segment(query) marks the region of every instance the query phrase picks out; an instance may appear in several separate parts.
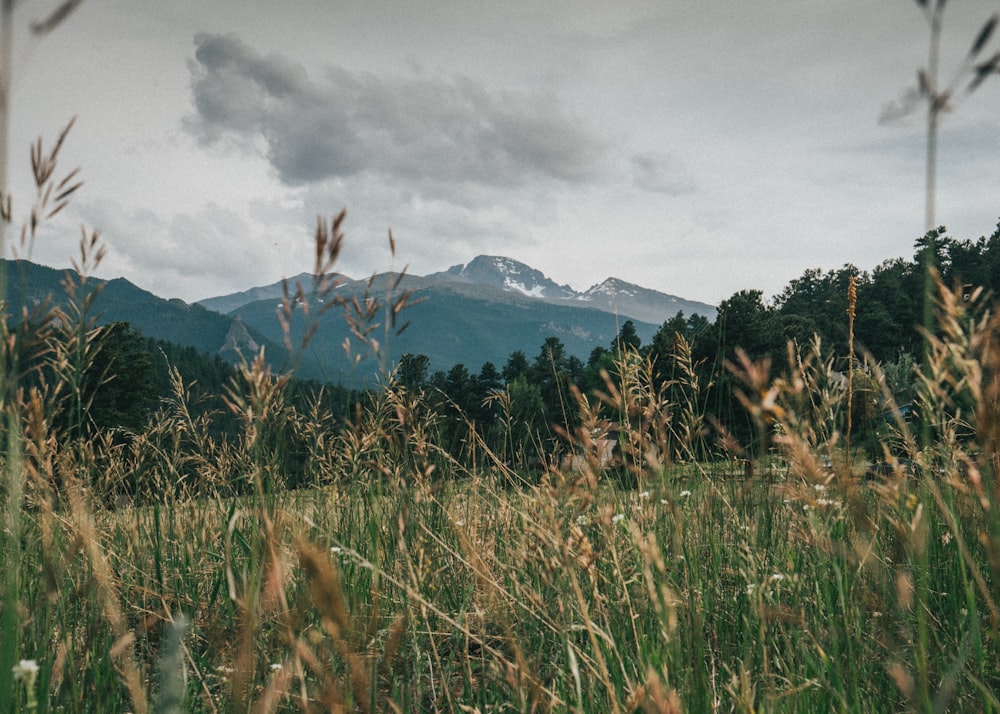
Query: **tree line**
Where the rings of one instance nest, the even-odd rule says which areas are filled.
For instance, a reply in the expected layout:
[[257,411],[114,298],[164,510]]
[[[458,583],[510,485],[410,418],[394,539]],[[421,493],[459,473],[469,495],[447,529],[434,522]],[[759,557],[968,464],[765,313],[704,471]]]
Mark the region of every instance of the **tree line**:
[[[579,400],[607,391],[607,378],[619,380],[623,354],[650,371],[653,390],[669,405],[687,404],[742,444],[754,441],[754,429],[737,396],[738,382],[725,365],[736,361],[739,349],[755,360],[770,356],[780,362],[790,341],[803,348],[817,339],[836,369],[847,369],[848,337],[847,292],[850,279],[857,279],[857,309],[854,327],[856,346],[880,365],[891,381],[899,404],[909,402],[913,367],[920,357],[926,267],[933,266],[944,283],[969,293],[980,288],[995,294],[1000,286],[1000,224],[991,236],[972,241],[950,238],[942,227],[916,240],[913,259],[888,259],[869,272],[848,264],[834,270],[808,269],[769,301],[760,290],[740,290],[720,303],[715,321],[681,312],[666,319],[647,344],[641,341],[632,322],[626,319],[611,344],[595,346],[586,361],[568,353],[559,337],[548,337],[534,355],[513,351],[502,366],[487,362],[474,371],[462,363],[432,373],[428,356],[404,353],[396,366],[392,382],[399,388],[423,395],[437,416],[440,443],[457,458],[478,444],[522,463],[580,425]],[[236,373],[229,363],[191,348],[145,338],[123,322],[105,327],[86,385],[91,428],[137,430],[174,387],[174,374],[188,385],[191,407],[213,415],[212,425],[220,437],[239,429],[221,397]],[[357,402],[367,395],[338,386],[291,380],[290,397],[304,405],[319,394],[337,423],[346,424]],[[878,415],[862,413],[854,425],[863,432]],[[705,434],[705,457],[712,456],[711,437]],[[685,348],[679,362],[678,346]]]
[[[680,312],[666,319],[648,343],[642,343],[631,321],[625,321],[611,344],[595,346],[586,362],[567,353],[559,337],[548,337],[533,358],[520,351],[512,352],[502,367],[486,362],[476,374],[460,363],[447,370],[430,373],[428,359],[421,355],[403,355],[396,375],[399,383],[409,388],[421,388],[438,398],[450,445],[459,449],[472,424],[495,449],[505,399],[520,429],[515,445],[525,447],[540,434],[551,436],[553,425],[572,431],[578,417],[573,391],[586,395],[605,388],[604,374],[614,376],[615,363],[625,351],[651,365],[655,390],[668,395],[667,403],[682,404],[679,388],[678,341],[682,339],[689,350],[690,368],[702,386],[697,405],[712,422],[744,444],[754,441],[754,427],[736,395],[739,384],[726,365],[737,361],[737,349],[755,361],[770,356],[777,362],[783,359],[790,341],[803,350],[817,339],[824,357],[833,360],[834,369],[847,370],[848,345],[847,293],[851,278],[856,279],[857,307],[854,328],[856,349],[880,366],[899,404],[906,405],[912,400],[913,368],[922,356],[926,270],[932,266],[944,284],[968,295],[979,288],[995,295],[1000,289],[1000,223],[992,235],[974,240],[959,240],[948,236],[944,227],[930,232],[915,241],[913,259],[889,258],[869,272],[850,264],[832,270],[808,269],[769,301],[760,290],[740,290],[721,302],[715,320]],[[854,421],[857,430],[871,434],[881,416],[854,405],[861,412]]]

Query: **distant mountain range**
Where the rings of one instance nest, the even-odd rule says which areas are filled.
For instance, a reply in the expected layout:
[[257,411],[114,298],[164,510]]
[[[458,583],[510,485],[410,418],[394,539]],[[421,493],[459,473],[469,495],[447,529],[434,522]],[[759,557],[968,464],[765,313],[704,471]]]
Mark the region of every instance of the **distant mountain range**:
[[[559,285],[539,271],[515,260],[506,257],[480,255],[469,263],[423,277],[409,275],[405,279],[406,289],[419,290],[435,285],[457,283],[480,288],[491,288],[557,305],[590,308],[614,314],[623,318],[658,324],[682,311],[687,315],[698,314],[714,320],[716,307],[705,303],[688,300],[646,288],[612,277],[581,292],[574,291],[569,285]],[[241,292],[200,300],[198,304],[221,313],[228,314],[249,303],[259,300],[273,300],[282,297],[282,281],[266,286],[256,287]],[[311,274],[303,273],[287,282],[293,287],[297,282],[307,286],[313,281]],[[344,287],[357,286],[368,282],[339,275]]]
[[[104,280],[90,278],[85,284],[81,296],[99,288],[90,316],[100,324],[127,322],[136,330],[149,337],[192,347],[206,354],[218,354],[229,362],[238,361],[240,353],[250,355],[255,351],[251,345],[264,346],[267,353],[280,354],[280,343],[273,343],[263,335],[247,328],[231,316],[223,315],[196,304],[189,304],[177,299],[164,299],[138,287],[124,278]],[[65,306],[68,300],[63,287],[64,276],[74,271],[55,269],[25,261],[2,260],[7,278],[7,299],[13,315],[19,315],[22,307],[29,308],[47,302]]]
[[[399,335],[384,331],[385,319],[371,336],[379,341],[387,364],[393,364],[405,352],[428,355],[432,370],[446,370],[459,362],[475,372],[488,360],[501,368],[510,354],[519,349],[531,360],[549,336],[559,336],[568,353],[586,360],[595,346],[609,346],[626,320],[632,320],[641,339],[648,342],[662,323],[682,310],[685,315],[700,314],[714,320],[716,307],[669,295],[611,278],[582,292],[556,283],[534,268],[506,257],[481,255],[469,263],[425,276],[404,275],[393,292],[389,289],[398,276],[382,274],[360,281],[341,275],[333,294],[338,300],[363,302],[368,296],[390,302],[404,291],[411,292],[411,304],[399,321],[410,326]],[[324,379],[347,382],[370,378],[378,363],[371,359],[354,365],[346,356],[343,345],[352,343],[353,354],[367,353],[354,339],[341,311],[333,310],[326,315],[300,362],[302,371]],[[202,307],[226,312],[270,340],[279,342],[285,338],[275,314],[284,292],[282,281],[246,291],[198,301]],[[287,281],[290,290],[300,283],[308,295],[314,277],[306,272]],[[307,317],[292,322],[292,342],[298,342]],[[311,314],[315,314],[320,305],[310,303]]]
[[[458,362],[475,372],[488,360],[500,369],[513,351],[520,350],[531,360],[549,336],[560,337],[568,353],[585,360],[595,346],[609,346],[626,320],[632,320],[641,339],[648,341],[663,322],[681,311],[686,315],[699,314],[714,320],[716,307],[654,291],[611,278],[581,293],[554,282],[539,271],[509,258],[481,255],[469,263],[426,276],[399,276],[382,274],[360,281],[341,275],[332,296],[343,302],[374,300],[390,303],[405,291],[411,293],[410,304],[398,318],[399,325],[410,323],[401,334],[385,330],[385,311],[376,311],[370,337],[379,341],[383,366],[394,364],[404,352],[428,355],[432,370],[446,370]],[[284,331],[277,317],[284,288],[281,282],[203,300],[191,305],[175,299],[165,300],[121,278],[89,283],[103,286],[94,308],[101,322],[125,321],[144,334],[236,360],[240,353],[248,357],[263,346],[272,363],[280,367],[288,362]],[[343,308],[337,307],[325,313],[305,352],[292,356],[302,376],[349,383],[371,383],[381,364],[352,334]],[[10,304],[30,304],[50,294],[55,301],[64,299],[61,281],[65,272],[22,261],[7,261]],[[320,312],[319,296],[310,294],[314,277],[306,273],[286,281],[293,293],[299,283],[309,297],[293,311],[289,337],[293,345],[299,344],[310,318]],[[352,354],[345,354],[344,344],[351,345]]]

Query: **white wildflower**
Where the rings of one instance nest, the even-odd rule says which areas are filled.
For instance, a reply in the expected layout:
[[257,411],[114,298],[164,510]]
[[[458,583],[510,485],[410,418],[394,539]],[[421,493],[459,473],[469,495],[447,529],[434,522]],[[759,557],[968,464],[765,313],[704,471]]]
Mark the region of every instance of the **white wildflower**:
[[783,574],[779,573],[773,573],[770,579],[775,582],[783,580],[785,577]]
[[756,586],[754,583],[748,583],[747,588],[747,593],[748,595],[752,595],[754,593]]
[[692,491],[688,490],[682,490],[679,495],[680,498],[685,498],[690,496]]
[[284,666],[280,663],[272,663],[270,666],[271,671],[280,671],[283,667]]
[[36,711],[38,703],[35,688],[36,679],[39,669],[37,662],[34,660],[26,660],[22,659],[11,669],[15,680],[23,682],[25,687],[27,702],[26,711]]
[[330,552],[334,554],[338,554],[342,552],[342,547],[338,546],[333,546],[330,548]]
[[647,499],[651,496],[649,491],[644,491],[640,493],[639,492],[638,498],[641,499]]
[[455,524],[457,527],[461,527],[464,526],[464,521],[462,520],[457,520],[456,519]]
[[39,670],[39,666],[35,660],[26,660],[22,659],[11,669],[15,680],[29,682],[33,681]]
[[614,515],[611,520],[612,524],[617,524],[624,520],[625,519],[625,515],[620,513],[615,515]]

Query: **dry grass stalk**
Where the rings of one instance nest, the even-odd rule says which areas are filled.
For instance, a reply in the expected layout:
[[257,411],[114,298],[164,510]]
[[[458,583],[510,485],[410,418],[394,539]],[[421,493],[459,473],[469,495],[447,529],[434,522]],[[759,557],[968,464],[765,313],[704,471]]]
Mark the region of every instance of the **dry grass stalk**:
[[103,613],[117,640],[110,653],[112,659],[117,661],[122,679],[129,693],[135,713],[144,714],[149,710],[145,687],[146,677],[136,657],[134,649],[135,633],[130,629],[119,598],[119,589],[112,569],[100,544],[100,537],[94,522],[91,509],[88,505],[78,484],[63,484],[69,495],[73,528],[84,547],[93,575]]
[[857,289],[857,276],[851,275],[849,282],[847,298],[848,302],[847,312],[848,318],[848,374],[847,397],[847,420],[845,434],[845,468],[848,474],[851,470],[851,448],[852,420],[854,401],[854,323],[856,315]]

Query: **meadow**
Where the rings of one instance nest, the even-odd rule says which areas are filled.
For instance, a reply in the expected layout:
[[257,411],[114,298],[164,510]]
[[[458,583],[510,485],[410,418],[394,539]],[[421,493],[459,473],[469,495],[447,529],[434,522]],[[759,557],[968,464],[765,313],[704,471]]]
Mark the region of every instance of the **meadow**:
[[[760,451],[753,462],[729,456],[739,449],[699,411],[689,348],[678,335],[680,399],[670,401],[649,360],[623,349],[599,392],[565,394],[579,412],[579,426],[560,441],[577,458],[545,460],[529,474],[490,450],[470,426],[461,460],[442,447],[430,395],[392,380],[359,402],[345,425],[287,399],[291,373],[272,371],[261,355],[244,363],[222,396],[241,427],[235,439],[209,439],[208,416],[192,416],[189,386],[175,373],[174,390],[143,428],[126,434],[89,429],[83,377],[101,336],[82,286],[101,253],[99,238],[84,236],[77,276],[66,275],[73,307],[6,327],[3,596],[0,686],[11,711],[583,711],[992,711],[999,708],[997,571],[1000,564],[998,319],[981,293],[966,297],[939,285],[938,329],[927,335],[927,359],[916,373],[919,419],[904,419],[887,388],[877,399],[892,419],[875,453],[849,446],[851,382],[837,377],[820,343],[789,349],[786,363],[753,362],[742,353],[728,368],[742,383],[741,400],[759,428]],[[329,273],[341,240],[338,221],[317,230],[317,276]],[[599,439],[611,413],[622,457],[607,465]],[[287,488],[287,443],[306,444],[297,485]],[[859,357],[857,370],[886,381]]]
[[[724,357],[754,431],[750,450],[707,413],[690,344],[677,333],[671,357],[680,368],[668,382],[659,381],[653,360],[623,345],[610,359],[601,389],[560,393],[558,401],[576,414],[554,441],[513,439],[524,430],[510,390],[492,395],[501,408],[502,449],[491,448],[469,421],[460,455],[443,441],[439,394],[403,382],[385,363],[383,386],[352,402],[346,418],[334,419],[321,400],[291,400],[293,369],[277,370],[261,354],[248,356],[219,396],[236,431],[219,438],[211,413],[195,408],[193,386],[174,370],[172,392],[139,429],[96,429],[89,413],[94,391],[116,375],[93,373],[106,332],[94,315],[91,276],[105,251],[99,235],[84,230],[62,303],[3,304],[0,347],[0,511],[0,709],[5,711],[132,712],[636,712],[999,711],[1000,705],[1000,319],[983,289],[949,289],[928,263],[924,358],[911,374],[913,405],[897,405],[881,367],[853,344],[853,319],[871,306],[857,303],[853,279],[842,300],[852,322],[848,353],[839,355],[818,339],[789,342],[786,354],[754,360],[740,350]],[[56,171],[65,132],[47,153],[40,140],[31,153],[37,196],[14,244],[28,257],[39,225],[59,214],[80,184],[76,173]],[[315,316],[292,308],[328,291],[342,240],[341,216],[317,226],[315,284],[288,288],[279,314],[288,334],[312,335]],[[342,305],[360,346],[377,358],[408,298],[389,294]],[[888,415],[874,440],[852,443],[856,381],[866,383],[867,411]],[[947,98],[937,90],[936,68],[927,87],[932,138]],[[10,196],[0,196],[0,253],[13,226]],[[1000,54],[973,70],[975,87],[1000,66]],[[620,456],[606,464],[602,438],[613,433]],[[991,37],[993,18],[973,41],[972,60]],[[9,56],[0,83],[6,125]],[[944,7],[917,2],[938,25]],[[928,181],[928,214],[933,218],[933,183]],[[0,276],[5,296],[13,274]]]

